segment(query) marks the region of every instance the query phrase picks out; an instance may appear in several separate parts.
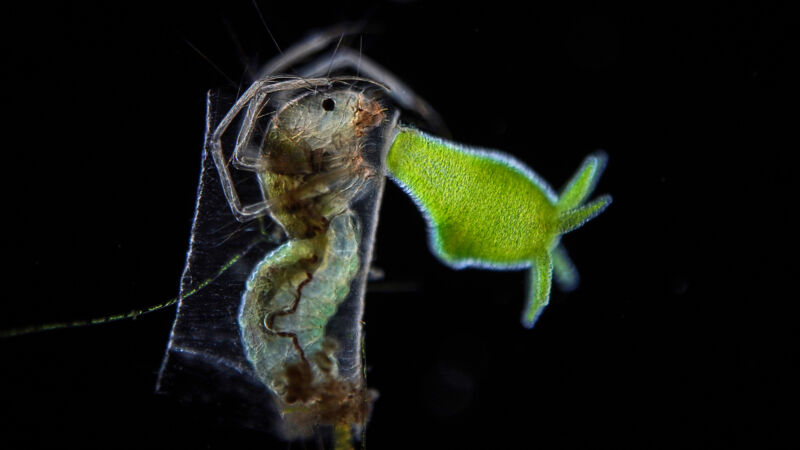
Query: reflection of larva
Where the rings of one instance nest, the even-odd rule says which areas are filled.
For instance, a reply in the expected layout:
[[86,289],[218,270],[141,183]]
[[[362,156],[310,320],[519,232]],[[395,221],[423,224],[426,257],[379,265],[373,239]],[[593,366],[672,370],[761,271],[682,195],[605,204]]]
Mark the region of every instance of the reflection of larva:
[[360,378],[340,378],[336,356],[338,341],[326,335],[326,327],[349,292],[351,283],[359,269],[360,226],[358,217],[350,208],[350,203],[375,174],[360,154],[369,131],[384,121],[384,114],[380,104],[360,91],[347,88],[311,92],[291,100],[278,110],[271,122],[263,144],[263,160],[257,173],[270,214],[284,228],[289,240],[264,258],[252,272],[240,307],[239,320],[246,355],[260,380],[273,391],[284,419],[284,430],[289,437],[307,436],[315,424],[338,425],[347,432],[352,425],[363,422],[370,401]]

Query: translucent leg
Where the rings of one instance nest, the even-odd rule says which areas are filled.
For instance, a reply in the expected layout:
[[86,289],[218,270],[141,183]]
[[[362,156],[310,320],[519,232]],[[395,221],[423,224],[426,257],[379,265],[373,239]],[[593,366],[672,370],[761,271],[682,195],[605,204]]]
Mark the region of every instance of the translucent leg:
[[342,36],[354,34],[360,32],[360,27],[355,25],[347,24],[341,24],[312,34],[303,40],[295,44],[283,51],[280,55],[266,63],[259,72],[257,79],[260,79],[272,76],[276,74],[284,74],[299,62],[308,57],[324,49],[336,40],[340,39]]
[[[222,149],[222,137],[233,121],[245,107],[248,107],[244,123],[239,135],[250,136],[255,126],[255,113],[260,111],[269,94],[273,92],[310,87],[326,86],[330,84],[330,79],[286,79],[266,78],[255,81],[234,104],[212,132],[210,128],[212,123],[212,113],[216,107],[216,96],[209,94],[207,105],[207,119],[206,150],[211,153],[220,176],[222,187],[231,210],[240,222],[245,222],[264,215],[269,211],[269,203],[263,201],[248,205],[242,205],[233,183],[225,156]],[[250,165],[244,163],[237,165],[240,169],[256,171],[259,165]],[[244,138],[237,138],[235,153],[247,143]]]
[[[370,78],[389,88],[389,95],[402,107],[418,114],[438,133],[447,138],[450,134],[441,117],[431,106],[404,83],[389,71],[362,54],[351,49],[338,46],[331,54],[325,53],[309,64],[292,71],[294,75],[305,77],[328,77],[332,71],[350,67],[356,70],[358,75]],[[284,51],[281,55],[268,62],[259,73],[259,79],[284,73],[304,59],[324,49],[343,36],[355,34],[361,30],[360,25],[344,24],[315,33]]]
[[259,157],[247,156],[247,147],[255,130],[258,117],[269,98],[269,94],[297,89],[328,86],[333,82],[328,76],[332,70],[350,67],[388,88],[388,95],[403,107],[416,113],[442,134],[448,134],[439,115],[422,99],[390,72],[357,52],[347,48],[337,48],[331,56],[324,55],[311,64],[300,69],[296,72],[301,78],[293,76],[275,76],[277,72],[287,70],[309,56],[320,51],[345,34],[351,34],[357,31],[356,27],[344,25],[315,34],[298,44],[287,49],[282,55],[271,61],[261,70],[260,76],[236,102],[207,139],[207,150],[211,152],[218,170],[225,195],[237,220],[244,222],[266,214],[271,206],[265,201],[258,202],[248,205],[242,205],[231,178],[227,162],[222,150],[221,137],[238,115],[245,111],[241,129],[238,134],[233,152],[233,165],[240,170],[258,171],[262,165]]

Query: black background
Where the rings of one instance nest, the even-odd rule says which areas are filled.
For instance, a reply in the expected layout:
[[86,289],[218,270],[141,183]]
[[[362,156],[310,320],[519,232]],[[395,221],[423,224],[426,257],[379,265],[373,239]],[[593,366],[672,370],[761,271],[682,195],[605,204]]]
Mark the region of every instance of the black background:
[[[589,3],[523,8],[491,2],[476,6],[418,2],[296,4],[257,2],[278,44],[284,49],[313,30],[349,20],[367,20],[362,51],[398,75],[439,110],[458,142],[505,150],[525,162],[558,188],[590,152],[603,147],[611,157],[597,193],[612,193],[615,203],[594,221],[563,239],[582,276],[581,288],[568,295],[555,290],[549,307],[532,331],[518,325],[526,285],[523,272],[451,271],[428,253],[424,222],[412,202],[395,185],[387,184],[374,260],[391,282],[417,284],[416,292],[370,292],[365,316],[370,385],[381,392],[368,433],[369,448],[526,448],[530,447],[761,448],[797,446],[798,362],[797,296],[790,289],[797,274],[790,221],[798,104],[790,100],[790,87],[797,83],[797,12],[774,2],[711,2],[701,6],[615,7]],[[0,25],[3,173],[3,288],[2,328],[99,316],[151,305],[176,295],[190,229],[202,144],[205,90],[252,81],[245,72],[278,53],[252,4],[156,6],[133,2],[122,5],[4,7]],[[2,340],[0,444],[5,448],[95,447],[288,448],[264,433],[217,424],[216,412],[152,393],[174,313],[170,309],[128,322]]]

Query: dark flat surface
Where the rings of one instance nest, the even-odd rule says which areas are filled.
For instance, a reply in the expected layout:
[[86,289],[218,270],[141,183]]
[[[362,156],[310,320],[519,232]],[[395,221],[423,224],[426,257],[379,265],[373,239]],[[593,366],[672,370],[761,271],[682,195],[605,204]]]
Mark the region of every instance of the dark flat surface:
[[[506,150],[559,188],[588,153],[603,147],[611,157],[597,193],[612,193],[615,203],[598,219],[563,239],[582,276],[581,288],[569,295],[555,291],[550,306],[532,332],[519,326],[526,276],[520,272],[451,271],[428,253],[424,223],[412,202],[395,185],[386,186],[375,258],[390,282],[416,286],[414,292],[379,289],[367,296],[366,326],[370,384],[381,392],[368,433],[369,448],[520,448],[524,447],[715,448],[772,448],[796,446],[798,357],[797,299],[789,284],[797,273],[788,216],[792,204],[793,153],[797,152],[796,105],[788,96],[797,79],[798,41],[791,36],[795,11],[773,2],[722,4],[702,7],[616,8],[576,4],[564,9],[514,9],[493,3],[456,10],[414,2],[316,7],[259,4],[276,40],[284,49],[311,30],[348,20],[368,19],[362,50],[408,83],[440,111],[458,142]],[[111,314],[165,301],[177,292],[192,216],[202,145],[205,91],[230,82],[190,47],[196,47],[235,84],[249,82],[243,63],[260,64],[277,52],[251,3],[234,7],[176,6],[10,7],[2,16],[2,55],[4,254],[7,263],[2,328]],[[174,313],[164,311],[134,321],[2,340],[1,442],[4,448],[95,447],[287,448],[263,433],[218,424],[219,411],[152,394]]]

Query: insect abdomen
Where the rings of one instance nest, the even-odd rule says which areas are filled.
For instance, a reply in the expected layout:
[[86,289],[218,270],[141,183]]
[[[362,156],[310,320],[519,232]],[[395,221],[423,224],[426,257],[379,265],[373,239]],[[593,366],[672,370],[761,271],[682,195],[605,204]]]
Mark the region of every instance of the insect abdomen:
[[358,247],[360,236],[356,220],[352,214],[345,212],[332,219],[326,233],[315,238],[290,241],[268,255],[255,269],[247,285],[239,317],[245,351],[254,368],[259,379],[281,398],[291,391],[291,380],[286,374],[287,367],[298,364],[308,365],[309,372],[321,379],[311,381],[311,385],[338,376],[334,355],[336,344],[325,338],[325,327],[349,292],[350,284],[357,272],[359,264]]

